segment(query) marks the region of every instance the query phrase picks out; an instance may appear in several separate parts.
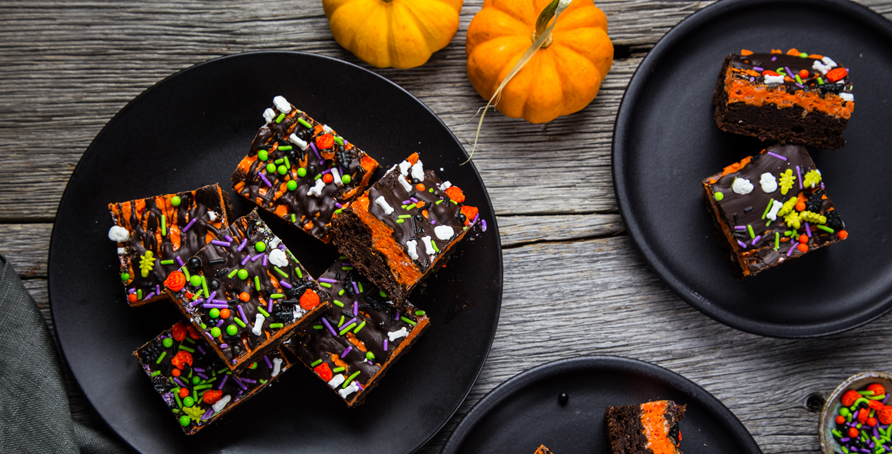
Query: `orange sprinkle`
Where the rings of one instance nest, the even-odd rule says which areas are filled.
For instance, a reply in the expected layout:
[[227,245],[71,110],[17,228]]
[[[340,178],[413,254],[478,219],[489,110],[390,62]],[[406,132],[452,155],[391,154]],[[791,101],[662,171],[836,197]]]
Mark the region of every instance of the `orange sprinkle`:
[[800,244],[801,243],[804,244],[808,242],[808,236],[804,234],[802,234],[798,239]]
[[804,253],[808,252],[808,248],[809,249],[807,244],[799,244],[798,247],[799,250]]
[[329,184],[333,182],[333,176],[329,173],[330,174],[325,174],[322,178],[323,182],[327,184]]
[[231,313],[229,309],[227,308],[225,308],[220,310],[220,316],[222,319],[226,319],[230,317]]
[[808,70],[807,69],[803,69],[799,71],[799,76],[801,79],[805,79],[809,77],[810,74]]
[[749,50],[743,49],[741,49],[740,54],[740,55],[745,56],[753,54],[753,52]]
[[805,210],[806,209],[806,205],[805,202],[801,201],[800,201],[795,205],[795,209],[800,212]]
[[843,230],[840,230],[838,234],[839,239],[844,240],[846,239],[848,235],[847,231]]
[[419,183],[416,185],[416,189],[419,191],[424,191],[426,189],[424,185],[425,184]]
[[800,51],[795,48],[792,48],[788,50],[786,54],[789,55],[798,56],[802,53]]
[[239,295],[239,299],[244,302],[246,302],[250,300],[250,294],[246,292],[243,292]]

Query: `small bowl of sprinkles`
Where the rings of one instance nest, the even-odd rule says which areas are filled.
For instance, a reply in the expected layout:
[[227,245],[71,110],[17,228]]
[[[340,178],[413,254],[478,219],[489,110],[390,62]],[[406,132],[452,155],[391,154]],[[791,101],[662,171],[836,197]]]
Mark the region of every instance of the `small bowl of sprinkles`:
[[837,387],[825,403],[819,424],[820,442],[824,454],[885,453],[892,452],[892,386],[892,374],[884,372],[861,372],[848,378]]

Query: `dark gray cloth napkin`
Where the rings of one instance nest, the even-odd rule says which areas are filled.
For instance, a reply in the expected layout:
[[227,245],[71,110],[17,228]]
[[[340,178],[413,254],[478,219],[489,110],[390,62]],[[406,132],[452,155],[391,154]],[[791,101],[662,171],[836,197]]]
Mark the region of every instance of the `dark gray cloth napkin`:
[[99,454],[129,452],[133,451],[106,428],[93,428],[72,419],[67,395],[61,372],[60,358],[53,339],[37,305],[23,285],[12,266],[0,254],[0,453],[94,453]]

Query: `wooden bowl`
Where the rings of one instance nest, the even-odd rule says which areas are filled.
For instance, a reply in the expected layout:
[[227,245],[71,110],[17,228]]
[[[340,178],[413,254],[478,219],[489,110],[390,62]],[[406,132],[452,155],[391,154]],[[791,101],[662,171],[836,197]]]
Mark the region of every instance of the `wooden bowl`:
[[822,411],[819,424],[819,440],[824,454],[833,454],[838,451],[839,444],[834,438],[831,431],[835,426],[835,418],[841,405],[840,401],[840,397],[849,389],[861,390],[871,383],[880,383],[886,388],[887,394],[892,391],[892,374],[884,372],[869,371],[871,372],[861,372],[851,376],[840,384],[827,399]]

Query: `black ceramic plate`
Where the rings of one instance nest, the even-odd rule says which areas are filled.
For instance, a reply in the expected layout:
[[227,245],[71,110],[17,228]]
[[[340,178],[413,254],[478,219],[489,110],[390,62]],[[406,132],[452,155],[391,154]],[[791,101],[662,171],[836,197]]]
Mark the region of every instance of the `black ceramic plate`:
[[[669,370],[641,361],[619,357],[595,356],[551,362],[515,376],[492,391],[472,408],[447,441],[442,454],[460,454],[479,453],[532,454],[542,443],[557,454],[608,452],[609,446],[605,431],[604,413],[607,406],[635,405],[648,401],[668,399],[687,406],[686,414],[679,427],[682,436],[681,449],[688,454],[701,453],[761,453],[760,449],[739,420],[718,400],[696,384]],[[558,396],[565,392],[570,399],[562,406]]]
[[[60,204],[50,246],[49,289],[54,321],[64,353],[79,384],[103,418],[126,441],[143,452],[331,452],[396,453],[414,451],[439,430],[466,397],[485,361],[495,332],[501,302],[502,270],[500,244],[490,200],[473,164],[459,166],[467,158],[462,146],[432,112],[406,91],[369,71],[331,58],[294,52],[241,54],[209,61],[178,73],[153,86],[124,107],[95,138],[72,175]],[[190,189],[217,182],[229,190],[230,175],[247,150],[274,96],[282,95],[368,152],[386,169],[418,150],[427,168],[444,169],[441,174],[462,188],[489,224],[487,231],[470,233],[448,265],[411,296],[412,302],[429,313],[433,324],[410,351],[398,361],[364,405],[351,410],[310,371],[298,364],[276,384],[193,437],[185,436],[130,353],[181,318],[173,306],[163,301],[137,311],[127,307],[117,275],[115,247],[106,237],[111,222],[106,203]],[[273,216],[262,216],[315,277],[337,257],[337,250],[289,227]],[[248,213],[254,206],[230,192],[237,216]]]
[[[888,217],[892,210],[892,199],[882,192],[892,181],[892,134],[892,109],[888,75],[892,73],[892,23],[864,7],[844,0],[724,0],[691,15],[661,39],[637,69],[620,106],[613,141],[613,173],[619,207],[628,232],[647,262],[669,286],[694,307],[721,322],[744,331],[775,337],[811,337],[835,333],[867,323],[892,309],[892,241],[888,241]],[[829,56],[851,68],[856,100],[855,112],[844,134],[848,144],[839,151],[809,149],[824,178],[828,194],[847,225],[848,240],[738,282],[716,238],[712,222],[701,199],[701,180],[767,146],[759,141],[721,132],[714,122],[712,96],[723,58],[742,49],[765,52],[793,48]]]

